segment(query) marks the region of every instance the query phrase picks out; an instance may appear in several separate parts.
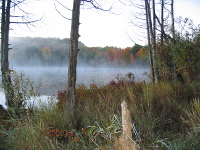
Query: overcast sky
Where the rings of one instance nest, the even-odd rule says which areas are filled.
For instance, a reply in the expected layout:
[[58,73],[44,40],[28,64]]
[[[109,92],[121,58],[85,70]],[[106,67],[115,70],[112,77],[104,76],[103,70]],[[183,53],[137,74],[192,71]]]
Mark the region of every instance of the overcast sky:
[[[129,36],[136,42],[140,44],[145,44],[146,40],[139,36],[143,34],[139,29],[129,23],[129,19],[131,11],[131,7],[125,6],[124,5],[115,3],[118,0],[108,0],[110,1],[103,6],[106,8],[112,3],[113,7],[114,5],[113,11],[115,14],[99,11],[87,9],[81,9],[80,20],[81,23],[79,32],[81,36],[79,40],[89,47],[93,47],[102,46],[100,47],[109,46],[113,46],[125,48],[126,47],[132,46],[135,44],[130,40]],[[67,20],[60,16],[56,10],[52,0],[37,0],[20,7],[35,15],[32,17],[36,19],[43,16],[42,21],[35,24],[36,27],[30,27],[31,31],[23,25],[18,26],[13,24],[11,26],[14,30],[9,33],[11,37],[15,36],[16,37],[20,36],[43,37],[69,38],[70,35],[71,21]],[[199,19],[200,11],[200,0],[176,0],[175,11],[175,15],[178,16],[187,17],[193,20],[196,25],[200,23],[200,17]],[[60,12],[66,17],[71,18],[71,12],[66,10],[57,4],[56,5]],[[72,9],[72,0],[69,3],[63,0],[59,0],[66,3],[62,3]]]

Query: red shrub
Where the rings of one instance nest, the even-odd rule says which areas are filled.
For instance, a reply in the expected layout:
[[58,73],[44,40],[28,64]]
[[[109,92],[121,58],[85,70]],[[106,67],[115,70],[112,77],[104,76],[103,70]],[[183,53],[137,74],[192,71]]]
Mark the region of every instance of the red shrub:
[[117,81],[111,80],[113,81],[110,81],[108,85],[111,86],[122,87],[131,86],[129,85],[133,85],[136,83],[133,81],[125,81],[121,80]]
[[64,90],[62,91],[58,91],[57,95],[58,103],[57,104],[60,109],[64,107],[62,106],[64,106],[66,102],[67,92],[68,91]]
[[112,85],[116,86],[117,85],[116,81],[112,80],[113,81],[110,81],[108,85]]

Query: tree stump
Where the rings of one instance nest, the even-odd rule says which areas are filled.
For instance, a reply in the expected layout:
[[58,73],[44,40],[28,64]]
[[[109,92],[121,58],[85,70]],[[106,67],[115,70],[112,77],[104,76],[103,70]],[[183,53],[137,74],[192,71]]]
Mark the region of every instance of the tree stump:
[[138,143],[132,140],[132,128],[130,115],[130,111],[128,110],[126,101],[123,101],[121,105],[122,109],[122,121],[123,129],[123,133],[116,141],[115,146],[115,150],[139,150],[139,146]]

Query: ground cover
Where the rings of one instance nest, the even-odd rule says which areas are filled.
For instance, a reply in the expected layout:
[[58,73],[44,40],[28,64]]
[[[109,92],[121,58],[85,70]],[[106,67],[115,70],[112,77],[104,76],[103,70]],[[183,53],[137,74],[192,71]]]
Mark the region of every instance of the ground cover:
[[[58,91],[57,97],[59,101],[56,105],[50,98],[48,105],[41,105],[39,108],[33,107],[23,110],[18,114],[7,116],[9,117],[2,116],[0,132],[0,149],[45,149],[92,149],[114,149],[115,139],[122,134],[121,117],[121,101],[126,100],[131,113],[133,130],[133,140],[138,140],[141,149],[168,149],[173,150],[196,149],[200,149],[200,142],[199,138],[200,134],[200,82],[190,82],[182,84],[177,82],[162,82],[154,84],[150,84],[121,81],[112,81],[107,86],[99,87],[92,83],[89,88],[81,84],[77,89],[76,100],[76,111],[74,118],[69,118],[69,112],[65,108],[65,103],[66,91]],[[10,113],[3,110],[1,110],[5,113]]]

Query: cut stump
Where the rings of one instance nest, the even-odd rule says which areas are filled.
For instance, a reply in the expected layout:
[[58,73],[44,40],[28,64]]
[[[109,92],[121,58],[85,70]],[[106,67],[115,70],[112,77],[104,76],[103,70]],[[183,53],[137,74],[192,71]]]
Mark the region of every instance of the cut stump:
[[123,133],[116,141],[115,146],[115,150],[139,150],[139,146],[137,142],[135,141],[133,141],[132,136],[132,127],[131,122],[130,111],[128,110],[126,101],[123,101],[121,105],[122,111],[122,119]]

